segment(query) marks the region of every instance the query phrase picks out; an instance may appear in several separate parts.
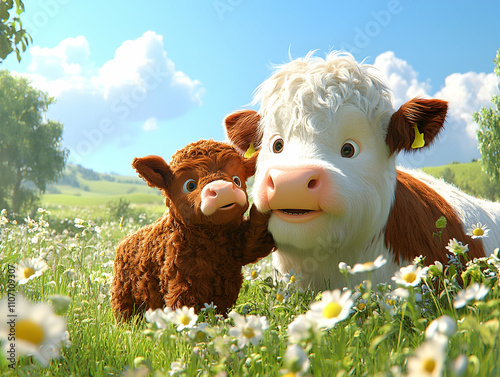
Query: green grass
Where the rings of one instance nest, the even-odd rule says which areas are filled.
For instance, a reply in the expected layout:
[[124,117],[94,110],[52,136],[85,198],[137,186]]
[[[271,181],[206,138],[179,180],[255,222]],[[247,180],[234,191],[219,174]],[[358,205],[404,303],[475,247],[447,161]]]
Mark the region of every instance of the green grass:
[[[310,304],[321,299],[320,293],[300,290],[294,282],[273,282],[269,257],[257,263],[263,269],[256,280],[245,280],[234,310],[245,315],[265,316],[270,326],[263,333],[263,339],[254,345],[237,348],[237,338],[229,334],[234,324],[231,319],[217,317],[210,309],[199,314],[198,323],[208,323],[204,336],[192,339],[188,330],[178,331],[172,323],[162,330],[142,318],[130,323],[118,323],[110,310],[110,283],[116,244],[127,234],[155,220],[165,209],[161,196],[139,179],[99,174],[70,165],[66,185],[57,184],[42,198],[43,206],[52,213],[37,213],[31,221],[14,224],[9,216],[7,223],[0,215],[0,296],[6,296],[9,266],[31,257],[42,257],[50,267],[42,275],[23,285],[15,286],[18,292],[34,302],[51,302],[49,297],[57,293],[71,297],[70,309],[57,315],[65,319],[71,342],[70,346],[61,346],[61,357],[53,359],[48,367],[41,366],[33,357],[20,356],[13,371],[0,355],[0,376],[123,376],[168,376],[278,376],[291,372],[306,376],[399,376],[408,373],[409,361],[433,340],[425,340],[425,330],[434,319],[447,315],[457,324],[457,331],[446,340],[447,346],[443,352],[443,376],[500,376],[500,327],[499,272],[500,262],[475,261],[461,267],[452,262],[441,271],[434,265],[423,284],[410,290],[410,298],[402,299],[388,293],[397,285],[372,287],[369,283],[356,287],[352,313],[329,330],[313,331],[297,343],[311,365],[301,373],[300,366],[284,356],[292,342],[288,332],[290,324],[310,309]],[[429,173],[447,178],[455,184],[478,192],[489,185],[477,162],[424,169]],[[488,287],[488,294],[482,299],[469,301],[464,308],[455,309],[452,304],[457,294],[463,291],[458,281],[465,281],[467,286],[477,281]],[[74,218],[86,220],[83,229],[75,227]],[[456,369],[459,360],[465,361],[462,375]],[[254,266],[244,268],[246,278]],[[422,295],[422,300],[415,300],[415,296]],[[280,294],[286,298],[282,303]]]
[[436,177],[440,177],[449,183],[456,185],[457,187],[474,196],[484,198],[484,199],[496,201],[500,199],[500,182],[491,182],[489,176],[481,170],[480,163],[479,161],[475,161],[468,163],[457,163],[434,167],[428,167],[421,170]]
[[[272,278],[269,257],[258,263],[263,268],[257,280],[245,280],[235,310],[246,315],[266,316],[269,326],[258,343],[240,348],[236,347],[237,339],[228,333],[234,324],[231,319],[217,318],[211,310],[199,314],[198,321],[209,324],[202,337],[191,338],[188,330],[177,331],[173,324],[161,330],[141,318],[131,323],[117,323],[110,309],[110,284],[115,245],[128,233],[152,221],[158,215],[138,216],[125,219],[122,223],[117,219],[104,219],[100,209],[62,207],[60,212],[72,217],[65,220],[53,213],[23,224],[6,223],[1,226],[0,261],[0,291],[4,297],[7,287],[7,266],[30,257],[44,257],[50,269],[28,283],[17,287],[18,291],[33,301],[50,302],[49,297],[57,292],[72,298],[68,311],[60,314],[66,321],[71,343],[68,347],[62,345],[60,358],[53,359],[46,369],[30,357],[22,356],[13,371],[0,356],[0,374],[7,376],[95,376],[150,375],[207,376],[278,376],[301,368],[284,356],[291,342],[287,331],[291,322],[309,310],[310,304],[321,297],[315,292],[299,290],[293,281],[274,283]],[[478,261],[467,266],[461,276],[468,285],[477,280],[488,287],[488,295],[483,299],[470,301],[464,308],[456,309],[450,304],[461,289],[457,282],[460,272],[453,263],[442,272],[435,266],[431,269],[424,285],[410,290],[410,298],[402,299],[385,295],[390,291],[387,285],[372,287],[367,283],[356,288],[353,312],[329,330],[313,332],[302,338],[298,345],[309,361],[311,366],[301,375],[312,376],[397,376],[407,371],[409,359],[414,356],[426,341],[423,333],[431,321],[445,314],[451,317],[459,329],[445,342],[449,344],[443,353],[445,376],[456,376],[454,363],[457,358],[465,358],[465,376],[500,376],[499,318],[500,305],[497,267],[485,261]],[[75,228],[72,216],[86,219],[83,229]],[[423,300],[415,300],[413,294],[422,294]],[[278,298],[278,292],[287,298],[283,303]],[[245,267],[245,276],[250,276],[250,269]],[[181,366],[175,373],[176,364]]]
[[125,199],[133,203],[144,204],[155,204],[162,205],[163,200],[162,197],[151,193],[138,193],[123,195],[102,195],[93,193],[95,194],[85,196],[66,194],[48,194],[43,196],[42,203],[43,207],[58,205],[65,206],[84,206],[93,207],[97,205],[104,205],[111,201],[115,201],[121,198]]

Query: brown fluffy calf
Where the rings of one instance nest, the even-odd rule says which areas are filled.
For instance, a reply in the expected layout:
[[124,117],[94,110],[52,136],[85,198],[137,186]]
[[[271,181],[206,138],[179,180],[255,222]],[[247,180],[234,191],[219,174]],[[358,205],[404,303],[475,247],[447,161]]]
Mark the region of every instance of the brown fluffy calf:
[[252,206],[249,218],[245,219],[244,214],[249,207],[246,191],[246,180],[254,174],[256,156],[245,160],[232,146],[210,140],[203,140],[189,145],[174,154],[169,166],[160,156],[150,156],[134,159],[132,165],[149,186],[161,189],[164,195],[168,213],[153,223],[124,238],[118,246],[115,261],[111,303],[116,316],[127,319],[134,313],[167,306],[175,309],[185,305],[199,310],[204,304],[213,302],[217,307],[217,312],[223,314],[236,302],[243,280],[241,268],[266,256],[273,250],[274,243],[267,231],[268,216],[260,213]]

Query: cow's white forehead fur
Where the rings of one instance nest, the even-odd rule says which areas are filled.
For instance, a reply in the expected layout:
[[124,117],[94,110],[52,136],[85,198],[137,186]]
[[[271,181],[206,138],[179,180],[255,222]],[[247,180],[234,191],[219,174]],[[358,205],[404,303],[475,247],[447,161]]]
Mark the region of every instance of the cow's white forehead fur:
[[261,108],[259,112],[262,118],[261,125],[266,130],[273,129],[278,130],[283,129],[287,132],[296,133],[313,133],[322,132],[321,125],[321,119],[332,119],[341,106],[348,103],[354,105],[364,112],[375,127],[383,127],[382,131],[384,135],[390,117],[393,112],[391,92],[379,76],[377,70],[371,65],[357,63],[351,54],[344,52],[332,52],[324,58],[315,57],[311,51],[304,57],[276,67],[275,73],[258,87],[254,99],[254,104],[261,102]]

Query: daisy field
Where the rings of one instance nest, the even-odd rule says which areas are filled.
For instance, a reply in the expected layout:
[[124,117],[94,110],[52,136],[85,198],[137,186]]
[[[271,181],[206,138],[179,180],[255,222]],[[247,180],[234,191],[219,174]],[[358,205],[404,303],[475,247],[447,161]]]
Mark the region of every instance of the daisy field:
[[[53,206],[16,220],[10,213],[2,212],[0,226],[0,319],[0,376],[356,376],[500,376],[500,301],[499,296],[500,250],[490,250],[484,259],[468,260],[466,247],[457,240],[443,240],[443,248],[449,247],[450,256],[448,264],[436,263],[426,267],[420,257],[400,269],[387,284],[374,285],[370,280],[371,272],[387,263],[382,257],[351,267],[341,263],[340,270],[346,277],[346,286],[322,292],[299,289],[301,276],[291,271],[280,281],[275,281],[269,257],[243,269],[245,279],[237,303],[226,317],[218,316],[210,302],[197,314],[190,308],[150,311],[130,322],[122,323],[116,321],[109,306],[115,245],[127,234],[151,222],[159,215],[145,206],[128,218],[112,218],[99,208]],[[15,356],[11,358],[9,309],[16,310],[16,328]],[[349,289],[348,278],[353,274],[364,276],[365,282]],[[483,236],[487,236],[485,224],[471,224],[471,229],[483,229]]]

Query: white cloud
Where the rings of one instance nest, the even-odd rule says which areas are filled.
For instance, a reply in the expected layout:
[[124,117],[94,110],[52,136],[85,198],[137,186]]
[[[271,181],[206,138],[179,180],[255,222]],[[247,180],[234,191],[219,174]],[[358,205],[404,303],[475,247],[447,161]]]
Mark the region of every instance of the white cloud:
[[397,58],[393,51],[387,51],[377,56],[375,60],[374,64],[386,79],[393,93],[393,98],[394,106],[397,108],[409,99],[413,98],[416,96],[425,96],[430,89],[430,85],[429,82],[422,82],[418,80],[418,74],[407,61]]
[[151,31],[147,31],[140,38],[126,41],[116,49],[114,58],[97,67],[90,59],[90,46],[84,36],[64,39],[54,48],[33,46],[30,51],[32,59],[28,69],[33,84],[55,97],[57,101],[49,110],[48,117],[62,122],[65,128],[64,137],[65,145],[71,149],[73,159],[77,162],[106,142],[125,143],[133,143],[138,132],[155,130],[159,125],[158,121],[174,118],[188,112],[191,108],[201,105],[201,99],[204,89],[199,81],[191,78],[183,72],[176,69],[174,62],[168,58],[163,43],[163,37]]
[[[41,80],[45,79],[46,86],[52,81],[56,81],[60,79],[67,79],[74,75],[82,75],[83,65],[87,64],[90,52],[88,43],[84,36],[80,36],[76,38],[68,38],[62,41],[59,45],[54,48],[50,48],[35,46],[30,49],[32,59],[30,64],[28,70],[38,76]],[[46,90],[51,89],[47,86]]]
[[463,74],[455,73],[448,76],[445,81],[445,86],[435,94],[435,97],[447,100],[450,106],[450,115],[453,120],[462,123],[462,127],[464,127],[468,137],[475,140],[476,136],[477,125],[472,118],[472,113],[478,110],[482,107],[491,107],[491,96],[494,94],[500,94],[498,88],[498,79],[494,73],[487,74],[483,73],[468,72]]
[[472,117],[472,113],[479,110],[482,106],[491,107],[491,95],[500,94],[497,77],[493,74],[471,72],[463,73],[453,73],[446,77],[444,86],[438,92],[432,93],[430,81],[420,81],[417,73],[407,61],[397,58],[392,51],[387,51],[376,57],[374,64],[386,79],[393,93],[394,105],[396,109],[403,103],[416,96],[427,98],[438,98],[448,101],[449,105],[447,121],[444,130],[440,135],[437,141],[429,149],[410,154],[401,154],[399,161],[404,165],[416,167],[445,164],[453,161],[468,162],[472,159],[481,157],[477,148],[476,131],[477,127]]
[[153,131],[158,129],[158,125],[157,120],[155,117],[151,117],[146,120],[143,125],[143,130],[146,131]]

